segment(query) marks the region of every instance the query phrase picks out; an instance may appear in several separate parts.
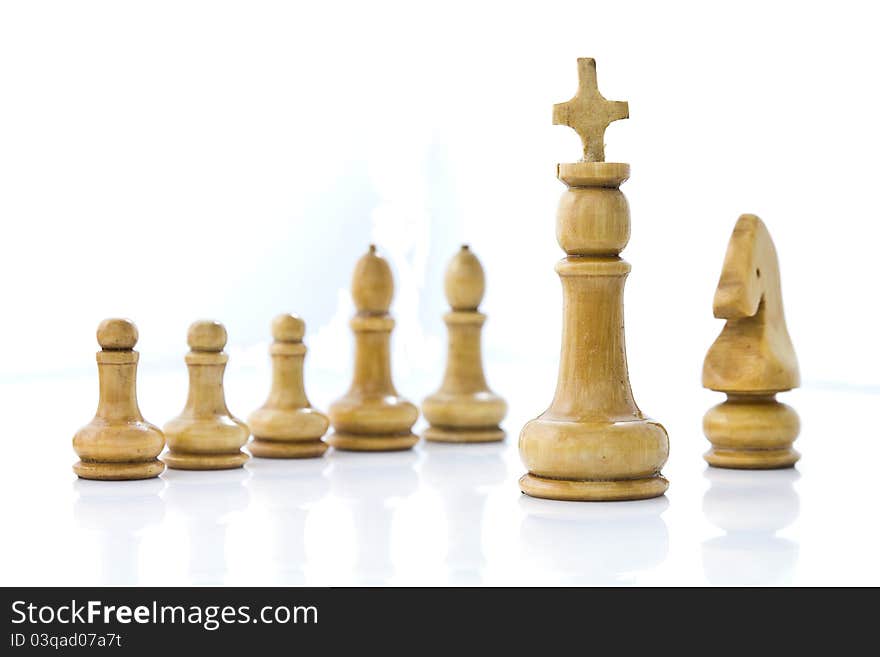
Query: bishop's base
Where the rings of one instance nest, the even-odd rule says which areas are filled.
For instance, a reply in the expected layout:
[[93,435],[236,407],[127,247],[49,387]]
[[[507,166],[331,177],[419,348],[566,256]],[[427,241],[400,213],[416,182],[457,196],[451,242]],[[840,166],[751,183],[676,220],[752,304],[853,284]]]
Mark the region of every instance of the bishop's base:
[[522,492],[532,497],[556,500],[575,501],[619,501],[647,499],[662,496],[667,490],[669,483],[662,475],[638,479],[599,481],[554,479],[542,477],[530,473],[523,476],[519,481]]
[[411,432],[400,434],[386,434],[374,435],[333,432],[326,437],[325,441],[336,449],[347,451],[400,451],[412,448],[418,442],[419,437]]
[[800,453],[790,447],[779,449],[734,449],[712,448],[704,455],[704,459],[713,467],[733,469],[779,469],[793,467],[800,458]]
[[261,458],[287,459],[306,458],[317,458],[323,456],[329,446],[320,440],[302,441],[278,441],[255,438],[247,447],[253,456]]
[[423,435],[425,440],[434,442],[457,443],[482,443],[503,441],[505,437],[505,432],[497,427],[478,429],[454,429],[430,426],[425,431]]
[[83,479],[116,481],[150,479],[158,476],[165,470],[165,464],[155,458],[154,460],[144,462],[102,462],[80,461],[74,464],[73,470],[77,476]]
[[199,454],[170,452],[163,455],[162,459],[169,468],[184,470],[218,470],[240,468],[249,460],[250,456],[243,452],[216,454]]

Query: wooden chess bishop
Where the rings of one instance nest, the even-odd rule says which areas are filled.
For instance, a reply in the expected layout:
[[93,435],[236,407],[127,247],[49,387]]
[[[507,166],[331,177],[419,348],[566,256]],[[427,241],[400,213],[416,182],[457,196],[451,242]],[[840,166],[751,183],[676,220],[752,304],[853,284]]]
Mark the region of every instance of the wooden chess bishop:
[[703,387],[728,394],[727,400],[709,410],[703,420],[704,433],[713,445],[704,458],[710,465],[723,468],[764,469],[792,467],[801,455],[791,447],[800,429],[798,414],[790,407],[775,400],[776,393],[793,389],[799,385],[798,363],[785,321],[777,253],[766,226],[757,216],[746,214],[739,218],[729,243],[719,284],[714,297],[714,316],[728,321],[706,355],[703,371]]
[[305,393],[303,377],[303,365],[307,349],[303,343],[305,324],[301,318],[286,314],[277,316],[272,324],[273,343],[270,348],[273,372],[272,385],[268,399],[262,407],[252,413],[247,421],[255,439],[249,444],[249,450],[254,456],[268,458],[298,458],[321,457],[329,447],[321,439],[330,424],[327,416],[311,407]]
[[567,185],[559,206],[556,228],[557,241],[568,256],[555,266],[563,287],[563,331],[559,373],[555,396],[548,410],[524,426],[519,439],[520,455],[529,472],[519,480],[522,492],[535,497],[566,500],[627,500],[659,497],[669,485],[660,472],[668,457],[668,436],[662,425],[643,416],[633,398],[627,369],[623,315],[623,289],[630,265],[619,257],[631,234],[628,202],[618,187],[629,177],[629,165],[604,162],[604,131],[612,121],[628,118],[628,104],[604,100],[597,88],[595,60],[578,59],[579,89],[574,99],[554,107],[554,123],[567,125],[579,132],[585,153],[582,162],[558,165],[558,178]]
[[80,478],[99,480],[131,480],[157,477],[166,467],[158,458],[165,444],[165,437],[157,427],[145,421],[139,409],[136,396],[136,372],[139,355],[134,349],[138,339],[137,327],[130,321],[123,319],[106,319],[97,328],[97,339],[101,347],[96,356],[99,374],[99,405],[94,419],[73,437],[73,447],[80,459],[72,468]]
[[250,456],[241,449],[251,435],[247,425],[231,415],[226,404],[222,379],[229,356],[223,350],[227,341],[227,331],[221,323],[213,321],[197,321],[190,326],[187,337],[190,349],[185,358],[189,374],[189,395],[183,412],[164,426],[169,450],[162,458],[169,468],[189,470],[216,470],[242,467]]
[[388,312],[393,295],[393,277],[387,262],[376,253],[375,246],[371,245],[368,253],[361,257],[355,268],[352,281],[352,295],[357,311],[350,324],[355,336],[355,358],[353,380],[348,392],[329,407],[329,417],[334,430],[325,440],[336,449],[359,451],[388,451],[410,449],[419,439],[411,430],[418,417],[418,409],[410,402],[399,396],[392,382],[390,348],[390,336],[395,322]]
[[505,436],[499,425],[506,413],[506,402],[489,390],[484,374],[481,353],[481,331],[487,317],[478,310],[485,288],[485,277],[482,265],[466,244],[448,265],[445,277],[445,293],[452,310],[443,317],[448,329],[448,347],[446,371],[440,389],[423,401],[422,408],[423,414],[430,424],[424,435],[425,439],[438,442],[477,443],[503,440]]

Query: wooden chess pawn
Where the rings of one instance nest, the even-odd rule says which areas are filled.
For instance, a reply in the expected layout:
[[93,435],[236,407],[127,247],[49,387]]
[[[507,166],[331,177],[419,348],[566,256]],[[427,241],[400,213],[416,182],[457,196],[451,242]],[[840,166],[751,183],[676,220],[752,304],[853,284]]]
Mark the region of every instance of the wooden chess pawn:
[[96,356],[99,374],[99,405],[94,419],[75,434],[72,445],[80,460],[72,468],[80,478],[99,480],[133,480],[157,477],[166,468],[158,458],[165,444],[165,437],[158,428],[144,420],[139,409],[136,396],[136,373],[139,354],[133,349],[138,339],[137,327],[130,321],[125,319],[106,319],[97,328],[97,339],[102,349]]
[[390,335],[395,323],[388,311],[393,295],[393,280],[390,268],[386,261],[376,253],[375,246],[371,245],[368,253],[361,257],[355,267],[352,283],[352,295],[357,311],[350,324],[355,336],[355,358],[353,380],[348,392],[329,407],[329,417],[334,430],[325,440],[337,449],[360,451],[389,451],[410,449],[419,439],[411,430],[418,417],[418,410],[415,405],[399,396],[392,382],[390,355]]
[[452,310],[443,317],[448,329],[448,348],[446,372],[440,389],[423,401],[422,408],[423,414],[430,424],[424,435],[425,439],[438,442],[477,443],[503,440],[505,436],[499,425],[506,413],[507,406],[504,400],[489,390],[484,374],[481,355],[481,331],[487,317],[478,310],[485,288],[485,278],[482,265],[465,244],[448,265],[445,278],[445,293]]
[[627,369],[623,315],[623,288],[631,266],[619,257],[631,234],[628,202],[618,187],[630,176],[628,164],[604,162],[604,132],[610,122],[628,117],[628,103],[607,101],[597,90],[595,60],[579,58],[579,91],[571,101],[554,107],[554,123],[569,125],[579,133],[585,150],[582,162],[558,165],[558,177],[568,187],[560,202],[555,230],[559,245],[568,255],[555,266],[563,287],[563,329],[559,373],[554,399],[546,412],[523,426],[519,441],[520,455],[529,472],[520,479],[521,490],[529,496],[565,500],[629,500],[662,496],[669,485],[660,472],[667,459],[669,446],[666,430],[658,423],[645,417],[634,401]]
[[272,324],[273,343],[270,348],[273,376],[269,398],[263,406],[251,414],[247,421],[255,439],[249,444],[249,450],[254,456],[268,458],[305,458],[322,456],[329,447],[321,440],[329,425],[328,417],[311,406],[305,394],[303,378],[303,362],[307,350],[303,342],[305,323],[301,318],[288,314],[282,314],[275,318]]
[[784,316],[778,260],[774,244],[765,225],[757,216],[746,214],[739,218],[729,243],[719,284],[714,297],[714,316],[728,320],[724,328],[707,353],[703,369],[703,387],[728,394],[727,400],[709,410],[703,420],[704,433],[713,445],[704,458],[710,465],[725,468],[760,469],[792,467],[801,455],[791,447],[800,429],[798,414],[790,407],[776,401],[776,394],[799,386],[799,368]]
[[223,350],[227,341],[227,332],[221,323],[213,321],[197,321],[190,326],[187,337],[190,350],[185,359],[189,375],[189,393],[185,407],[181,414],[167,423],[164,428],[169,448],[163,459],[169,468],[189,470],[217,470],[241,467],[250,457],[240,449],[247,442],[250,432],[246,424],[231,415],[226,404],[222,379],[229,356]]

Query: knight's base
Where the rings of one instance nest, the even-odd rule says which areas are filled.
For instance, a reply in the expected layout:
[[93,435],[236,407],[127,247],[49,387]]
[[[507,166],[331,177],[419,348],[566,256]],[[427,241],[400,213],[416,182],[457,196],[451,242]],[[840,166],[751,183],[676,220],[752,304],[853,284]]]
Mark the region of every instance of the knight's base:
[[713,467],[733,469],[777,469],[793,467],[800,458],[800,454],[791,447],[779,449],[732,449],[712,448],[704,455],[704,459]]
[[326,437],[325,441],[336,449],[347,451],[400,451],[412,448],[418,442],[419,437],[411,432],[400,434],[383,434],[377,435],[357,434],[333,432]]
[[503,441],[505,437],[505,432],[498,427],[479,429],[456,429],[436,427],[431,426],[426,429],[423,435],[425,440],[434,442],[457,443],[482,443]]
[[249,460],[250,456],[243,452],[216,454],[202,454],[180,453],[170,451],[163,455],[162,459],[169,468],[184,470],[219,470],[240,468]]
[[522,492],[532,497],[557,500],[574,501],[619,501],[647,499],[662,496],[667,490],[669,483],[662,475],[639,479],[600,481],[587,481],[552,479],[529,474],[523,476],[519,481]]
[[158,476],[165,470],[165,464],[157,460],[142,462],[101,462],[79,461],[72,466],[75,474],[82,479],[116,481],[150,479]]
[[314,458],[322,457],[329,447],[326,443],[319,440],[313,441],[278,441],[255,438],[247,447],[253,456],[261,458],[285,459]]
[[797,413],[790,407],[777,401],[771,396],[755,396],[730,399],[710,409],[703,418],[703,431],[713,446],[703,457],[713,467],[739,469],[775,469],[792,467],[799,459],[801,455],[791,447],[799,433],[800,423]]

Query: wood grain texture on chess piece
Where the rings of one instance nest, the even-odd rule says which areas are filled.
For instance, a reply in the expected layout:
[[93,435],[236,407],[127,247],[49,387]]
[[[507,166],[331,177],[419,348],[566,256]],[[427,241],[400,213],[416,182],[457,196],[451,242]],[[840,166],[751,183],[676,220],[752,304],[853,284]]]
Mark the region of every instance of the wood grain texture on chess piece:
[[393,277],[388,263],[376,253],[376,247],[371,245],[368,253],[361,257],[355,268],[352,281],[352,295],[357,311],[350,324],[355,338],[355,356],[353,380],[347,393],[329,407],[330,422],[334,430],[325,440],[336,449],[359,451],[388,451],[410,449],[419,439],[411,430],[418,417],[418,410],[415,405],[399,396],[392,382],[390,346],[390,339],[394,321],[389,312],[393,291]]
[[307,349],[303,343],[305,324],[301,318],[288,314],[282,314],[275,318],[272,324],[273,343],[270,348],[272,363],[272,385],[267,402],[248,417],[248,424],[254,437],[247,447],[254,456],[266,458],[306,458],[322,456],[329,447],[321,439],[329,425],[328,417],[311,406],[304,391],[303,366]]
[[157,427],[145,421],[139,409],[136,394],[136,373],[139,356],[134,349],[138,339],[137,329],[131,321],[123,319],[107,319],[100,324],[97,331],[97,339],[101,347],[96,356],[99,374],[99,402],[96,414],[92,421],[77,432],[73,439],[73,447],[80,459],[72,468],[80,478],[99,480],[123,480],[146,479],[158,476],[166,467],[158,458],[165,444],[165,437]]
[[576,129],[584,145],[584,161],[558,165],[558,178],[569,187],[560,200],[555,233],[559,244],[568,256],[555,266],[563,286],[563,325],[562,344],[556,392],[549,409],[523,427],[519,441],[520,455],[529,472],[519,480],[522,492],[535,497],[565,500],[630,500],[662,496],[669,485],[660,472],[668,457],[669,440],[661,424],[645,417],[634,401],[627,368],[623,314],[623,290],[631,266],[618,256],[630,238],[629,206],[619,187],[629,176],[629,165],[604,162],[604,130],[611,121],[627,117],[627,104],[606,101],[597,90],[594,59],[579,59],[579,92],[573,100],[554,108],[554,121]]
[[481,335],[486,316],[478,310],[485,291],[485,276],[481,263],[465,244],[448,265],[445,278],[445,292],[452,311],[444,315],[448,336],[447,363],[444,378],[439,390],[425,399],[422,405],[423,414],[430,424],[424,435],[425,440],[459,443],[478,443],[504,440],[505,435],[499,426],[507,411],[507,403],[489,389],[484,374],[481,351]]
[[195,322],[190,326],[187,337],[190,349],[185,358],[189,376],[189,393],[185,407],[181,414],[167,423],[164,428],[169,449],[162,457],[169,468],[189,470],[217,470],[241,467],[250,457],[240,448],[247,442],[250,432],[246,424],[231,415],[226,404],[223,379],[228,357],[223,350],[227,341],[227,334],[223,325],[214,321],[205,320]]
[[790,407],[775,400],[775,395],[799,386],[799,368],[784,316],[777,252],[765,224],[755,215],[745,214],[738,219],[729,243],[713,306],[715,317],[727,320],[724,328],[707,353],[703,369],[703,387],[728,394],[727,400],[707,411],[703,421],[704,433],[713,445],[705,457],[710,466],[745,469],[767,469],[792,467],[801,455],[791,447],[800,430],[798,414]]
[[598,88],[595,59],[590,58],[579,58],[577,62],[579,83],[576,95],[570,101],[553,105],[553,124],[568,126],[575,130],[581,138],[583,147],[583,162],[604,162],[604,133],[610,123],[629,117],[628,103],[624,101],[609,101],[603,97]]

